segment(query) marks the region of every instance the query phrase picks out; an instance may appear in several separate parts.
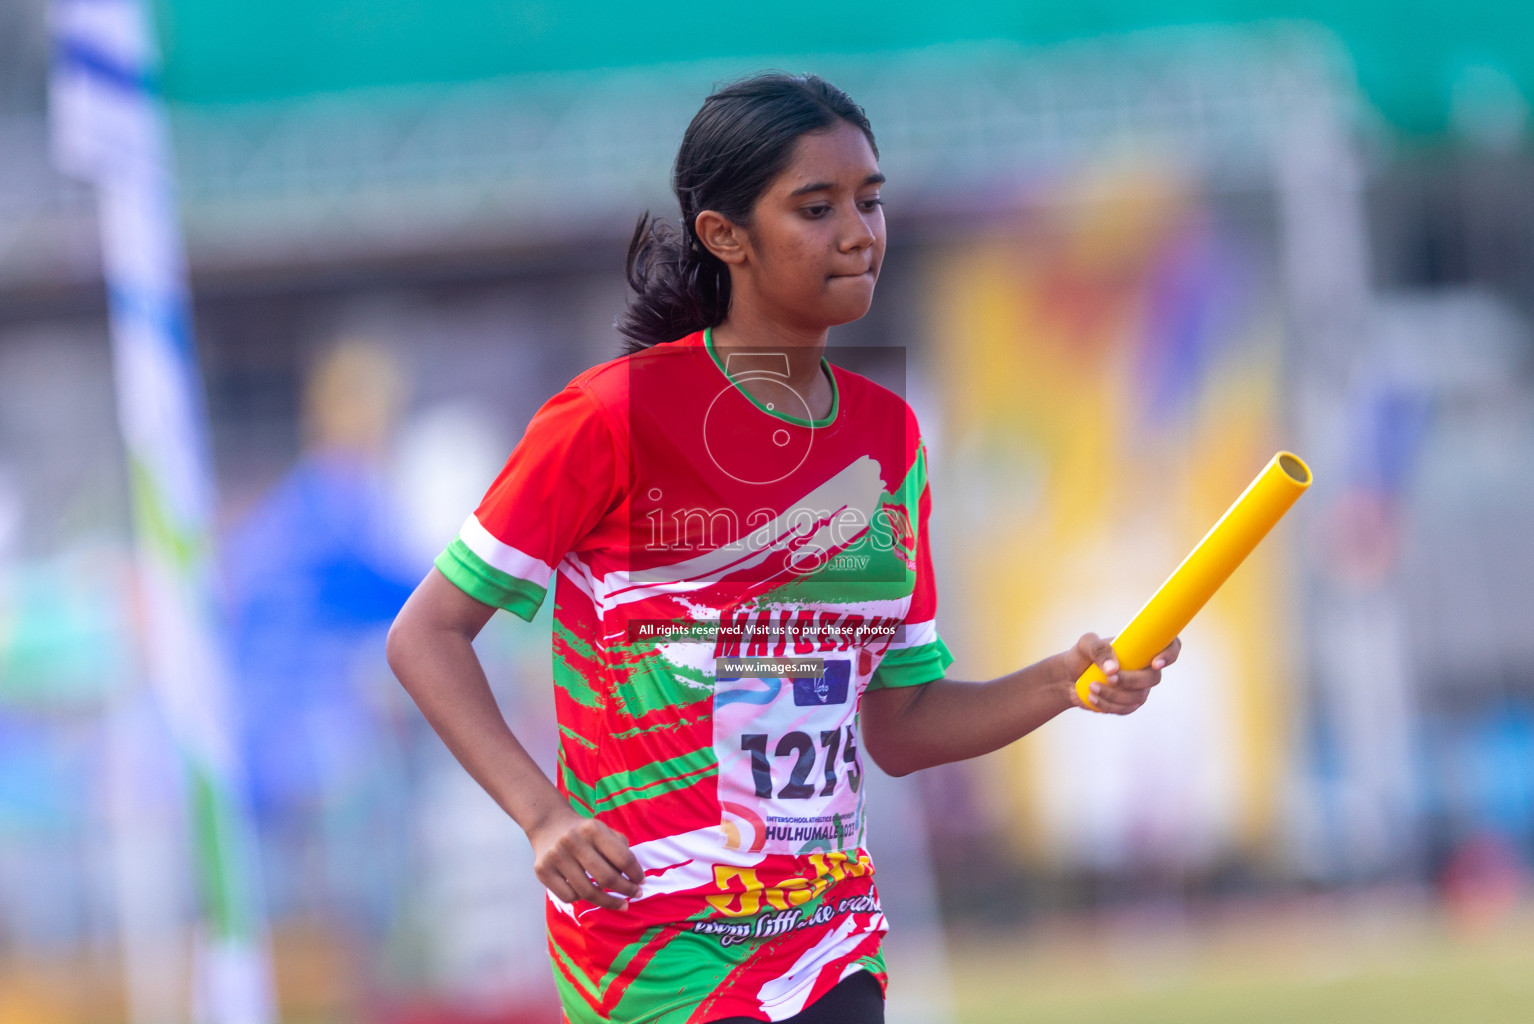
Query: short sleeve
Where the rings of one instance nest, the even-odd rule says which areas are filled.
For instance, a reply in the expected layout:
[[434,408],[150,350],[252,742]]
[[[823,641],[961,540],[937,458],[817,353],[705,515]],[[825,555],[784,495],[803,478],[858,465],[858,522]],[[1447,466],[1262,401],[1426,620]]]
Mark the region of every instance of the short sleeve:
[[465,522],[457,537],[435,560],[437,570],[470,596],[531,621],[542,604],[556,565],[622,499],[620,441],[599,401],[582,387],[572,383],[538,409],[523,436],[473,514]]
[[926,450],[924,444],[919,444],[913,473],[902,489],[917,495],[916,503],[918,511],[914,543],[914,587],[901,638],[890,644],[870,681],[870,688],[915,686],[941,679],[955,659],[936,630],[937,598],[930,549],[929,523],[931,503],[930,490],[926,477]]

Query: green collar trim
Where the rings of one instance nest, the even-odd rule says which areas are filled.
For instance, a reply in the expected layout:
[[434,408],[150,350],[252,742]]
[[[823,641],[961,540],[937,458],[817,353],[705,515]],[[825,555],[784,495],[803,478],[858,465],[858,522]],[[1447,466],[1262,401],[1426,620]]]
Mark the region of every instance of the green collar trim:
[[815,420],[794,416],[775,409],[770,409],[737,382],[726,370],[713,344],[710,326],[704,330],[704,345],[714,364],[730,383],[757,408],[765,414],[795,425],[817,429],[827,427],[833,424],[839,412],[839,390],[834,373],[825,357],[821,357],[821,367],[831,386],[833,398],[831,410],[823,419]]

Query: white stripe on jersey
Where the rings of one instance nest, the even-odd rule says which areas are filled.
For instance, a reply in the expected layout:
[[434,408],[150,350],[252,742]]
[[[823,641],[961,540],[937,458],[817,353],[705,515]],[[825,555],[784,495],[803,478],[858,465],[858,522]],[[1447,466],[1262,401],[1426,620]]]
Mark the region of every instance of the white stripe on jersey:
[[[856,538],[837,536],[833,525],[844,513],[853,512],[867,528],[879,506],[884,486],[878,461],[863,455],[800,499],[771,522],[754,528],[738,543],[725,545],[672,564],[637,571],[619,570],[607,573],[599,580],[577,559],[565,558],[566,573],[589,594],[602,614],[620,605],[662,594],[683,594],[711,586],[726,576],[756,567],[776,553],[792,550],[810,555],[829,553]],[[807,509],[819,525],[806,533],[804,514]],[[576,581],[577,572],[586,577]]]
[[460,530],[459,537],[472,552],[487,564],[498,570],[546,589],[553,574],[553,568],[541,560],[497,539],[471,514]]
[[915,647],[934,642],[938,636],[935,619],[918,622],[905,622],[903,632],[903,639],[898,642],[892,642],[885,652]]

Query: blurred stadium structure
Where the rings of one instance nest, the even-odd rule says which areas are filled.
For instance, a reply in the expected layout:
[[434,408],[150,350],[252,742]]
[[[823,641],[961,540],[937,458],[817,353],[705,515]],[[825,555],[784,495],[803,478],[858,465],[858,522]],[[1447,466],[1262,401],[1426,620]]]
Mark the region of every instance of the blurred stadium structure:
[[[583,367],[615,354],[622,246],[640,210],[671,211],[667,172],[683,127],[713,82],[775,65],[824,73],[867,106],[889,178],[891,250],[875,312],[833,342],[905,348],[909,392],[932,444],[942,609],[963,677],[999,672],[1122,621],[1274,447],[1294,446],[1317,471],[1316,493],[1189,634],[1189,658],[1146,712],[1122,723],[1063,719],[1004,755],[883,787],[872,839],[892,920],[892,1019],[941,1020],[949,1013],[941,927],[1020,926],[1052,913],[1171,906],[1174,921],[1205,900],[1387,885],[1407,899],[1438,893],[1457,921],[1490,920],[1517,904],[1534,860],[1534,341],[1534,162],[1527,139],[1534,16],[1344,4],[1329,19],[1155,27],[1109,4],[1096,22],[1017,28],[989,4],[941,26],[896,4],[866,42],[806,53],[789,31],[728,14],[717,50],[697,27],[639,31],[615,4],[578,19],[534,5],[471,4],[437,18],[402,2],[356,22],[334,1],[301,32],[296,1],[220,23],[210,3],[166,0],[158,11],[219,485],[230,625],[284,1008],[291,1020],[549,1020],[537,891],[524,842],[432,737],[382,666],[381,630],[546,396]],[[182,1020],[189,868],[181,783],[161,749],[131,739],[162,728],[142,701],[126,496],[91,195],[48,165],[44,3],[25,0],[0,13],[0,1021]],[[480,644],[508,717],[553,756],[543,630],[498,622]],[[527,40],[501,46],[470,38],[475,20]],[[136,981],[121,989],[124,935]]]

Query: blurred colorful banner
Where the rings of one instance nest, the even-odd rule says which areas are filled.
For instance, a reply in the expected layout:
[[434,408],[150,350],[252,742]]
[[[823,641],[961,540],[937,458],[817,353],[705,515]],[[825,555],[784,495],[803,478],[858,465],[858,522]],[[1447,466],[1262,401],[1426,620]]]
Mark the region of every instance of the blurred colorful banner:
[[[1035,186],[1021,214],[940,254],[931,284],[932,367],[945,397],[934,514],[951,538],[952,576],[966,585],[944,594],[946,628],[959,634],[962,676],[974,678],[1004,673],[1068,646],[1085,630],[1109,635],[1129,619],[1280,446],[1280,330],[1255,260],[1221,230],[1189,181],[1141,163],[1098,165],[1068,179]],[[1276,828],[1293,685],[1285,564],[1289,539],[1282,526],[1210,602],[1186,633],[1182,661],[1134,720],[1070,714],[994,759],[1006,830],[1031,863],[1100,872],[1206,870],[1236,852],[1262,856]]]

